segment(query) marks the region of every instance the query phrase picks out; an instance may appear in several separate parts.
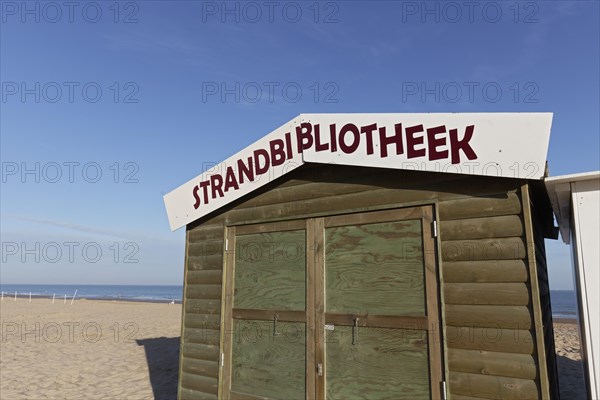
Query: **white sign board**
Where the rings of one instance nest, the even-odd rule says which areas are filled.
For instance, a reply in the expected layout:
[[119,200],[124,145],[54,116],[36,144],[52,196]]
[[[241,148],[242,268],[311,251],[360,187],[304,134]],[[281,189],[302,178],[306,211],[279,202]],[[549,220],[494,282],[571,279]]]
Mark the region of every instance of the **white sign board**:
[[445,113],[441,114],[302,114],[223,162],[164,196],[171,229],[175,230],[245,195],[307,162],[401,169],[528,179],[543,179],[552,118],[552,113]]

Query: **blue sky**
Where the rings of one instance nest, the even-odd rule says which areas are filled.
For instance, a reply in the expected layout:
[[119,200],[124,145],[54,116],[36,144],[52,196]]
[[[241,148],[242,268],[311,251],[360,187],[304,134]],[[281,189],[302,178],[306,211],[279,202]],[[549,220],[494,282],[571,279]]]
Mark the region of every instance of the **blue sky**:
[[[475,2],[470,10],[463,2],[226,2],[176,1],[84,1],[70,11],[62,2],[2,2],[0,43],[2,191],[1,202],[3,260],[0,276],[3,283],[182,284],[184,231],[170,232],[161,196],[195,176],[213,162],[219,162],[300,113],[351,112],[440,112],[549,111],[555,114],[548,157],[551,176],[599,169],[600,50],[599,5],[598,1]],[[569,248],[558,241],[547,242],[552,288],[570,288],[572,284]]]

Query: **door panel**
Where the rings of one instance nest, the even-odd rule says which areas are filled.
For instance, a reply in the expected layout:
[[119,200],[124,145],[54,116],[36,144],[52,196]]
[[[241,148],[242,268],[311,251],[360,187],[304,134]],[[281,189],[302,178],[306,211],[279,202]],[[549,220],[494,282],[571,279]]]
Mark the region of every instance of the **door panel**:
[[232,381],[231,390],[235,392],[276,399],[305,399],[306,355],[305,323],[277,322],[239,319],[234,321],[235,340],[233,344],[232,359]]
[[389,315],[425,315],[424,276],[421,220],[408,220],[404,221],[332,227],[325,230],[326,254],[325,258],[326,290],[326,311],[334,313],[347,313]]
[[409,400],[429,398],[428,353],[427,341],[423,331],[415,330],[363,327],[336,326],[327,337],[326,345],[327,349],[327,389],[326,398],[331,399],[403,399]]
[[307,366],[306,315],[307,296],[306,291],[306,233],[304,220],[287,223],[262,224],[229,229],[227,236],[229,244],[236,251],[227,258],[230,265],[226,267],[225,330],[224,346],[229,367],[223,371],[222,397],[234,399],[302,399],[306,397]]
[[430,207],[417,207],[409,209],[393,210],[327,217],[324,230],[324,262],[319,266],[325,278],[324,289],[325,304],[324,327],[328,333],[322,351],[325,362],[322,391],[327,399],[427,399],[439,397],[440,361],[438,344],[432,339],[437,331],[437,289],[435,261],[433,254],[433,239],[430,233],[432,211]]
[[306,241],[304,229],[295,231],[260,233],[240,235],[236,237],[234,309],[288,310],[304,311],[306,302]]

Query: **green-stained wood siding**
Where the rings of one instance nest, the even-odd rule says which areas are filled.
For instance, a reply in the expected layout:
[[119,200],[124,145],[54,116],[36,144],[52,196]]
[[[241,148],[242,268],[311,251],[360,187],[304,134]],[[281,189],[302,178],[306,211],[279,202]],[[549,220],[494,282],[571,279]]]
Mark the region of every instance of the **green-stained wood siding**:
[[235,279],[234,300],[233,307],[237,309],[286,310],[304,311],[306,301],[306,267],[306,236],[304,230],[296,231],[263,233],[240,235],[236,237]]
[[429,396],[427,332],[422,331],[399,329],[359,327],[355,344],[353,344],[353,328],[346,326],[336,326],[334,331],[327,335],[327,360],[327,390],[326,395],[328,400],[341,399],[387,399],[426,400]]
[[399,222],[344,226],[327,228],[325,232],[326,253],[325,258],[326,290],[326,312],[384,315],[425,315],[424,271],[421,220],[409,220]]
[[271,321],[244,320],[235,320],[232,359],[232,391],[240,393],[266,397],[274,399],[288,400],[305,399],[305,379],[306,349],[305,324],[301,323],[278,322],[276,329]]
[[[537,277],[530,276],[519,180],[434,173],[323,165],[313,166],[308,165],[213,214],[187,226],[186,283],[184,294],[185,313],[181,355],[180,398],[217,398],[220,354],[219,348],[221,296],[216,296],[215,285],[221,285],[224,249],[224,226],[321,216],[421,204],[436,204],[440,248],[438,252],[442,298],[442,320],[444,324],[448,390],[452,398],[541,398],[540,352],[550,357],[551,319],[542,235],[537,227],[547,216],[536,217],[535,222]],[[544,321],[536,321],[530,307],[532,296],[540,297]],[[200,356],[213,364],[187,366],[187,362]],[[531,292],[530,279],[539,279],[539,288],[547,293]],[[537,334],[546,337],[546,349],[538,348]],[[204,335],[199,334],[197,326],[203,323],[211,324]],[[516,367],[509,370],[501,366],[503,359]],[[520,320],[516,325],[510,319],[511,314]],[[474,352],[486,352],[479,359]],[[553,385],[553,379],[543,379]],[[196,373],[185,372],[195,368]]]

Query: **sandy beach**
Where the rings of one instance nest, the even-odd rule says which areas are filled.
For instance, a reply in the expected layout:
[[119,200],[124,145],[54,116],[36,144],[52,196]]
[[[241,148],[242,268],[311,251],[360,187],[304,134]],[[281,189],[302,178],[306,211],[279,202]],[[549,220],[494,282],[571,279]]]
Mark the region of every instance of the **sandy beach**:
[[[28,299],[20,298],[16,301],[5,297],[1,304],[0,398],[4,400],[21,399],[171,399],[176,398],[181,310],[180,304],[76,300],[73,305],[62,300],[34,299],[29,303]],[[555,323],[555,338],[560,379],[560,391],[563,399],[585,399],[578,333],[574,321],[560,320]]]
[[562,399],[571,400],[586,399],[585,385],[581,358],[578,328],[575,320],[559,320],[554,322],[554,332],[560,391]]
[[52,299],[33,299],[30,304],[28,299],[20,298],[14,301],[5,297],[1,304],[0,398],[4,400],[21,399],[172,399],[176,397],[177,385],[179,341],[181,325],[181,304],[77,300],[71,305],[69,299],[65,305],[62,298],[52,305]]

